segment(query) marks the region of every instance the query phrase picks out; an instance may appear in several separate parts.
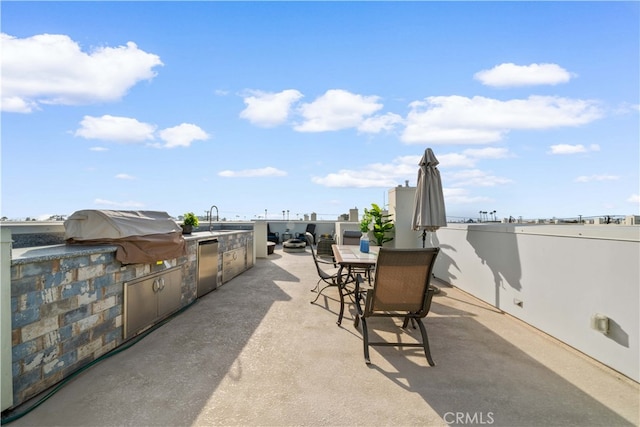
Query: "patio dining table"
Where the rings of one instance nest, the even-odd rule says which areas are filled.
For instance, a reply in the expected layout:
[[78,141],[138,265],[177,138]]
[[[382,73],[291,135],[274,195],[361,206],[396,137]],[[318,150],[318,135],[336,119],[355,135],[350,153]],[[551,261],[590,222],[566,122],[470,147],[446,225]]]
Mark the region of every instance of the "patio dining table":
[[[367,253],[361,252],[359,246],[355,245],[344,245],[332,244],[332,250],[335,258],[335,262],[340,266],[338,271],[337,278],[340,300],[340,310],[337,324],[340,325],[344,314],[345,296],[354,295],[355,291],[351,291],[347,290],[346,285],[352,281],[355,282],[354,271],[357,269],[362,269],[369,272],[376,264],[379,247],[374,246],[370,247],[370,251]],[[344,268],[347,268],[347,274],[343,275]],[[348,279],[343,280],[343,276]]]

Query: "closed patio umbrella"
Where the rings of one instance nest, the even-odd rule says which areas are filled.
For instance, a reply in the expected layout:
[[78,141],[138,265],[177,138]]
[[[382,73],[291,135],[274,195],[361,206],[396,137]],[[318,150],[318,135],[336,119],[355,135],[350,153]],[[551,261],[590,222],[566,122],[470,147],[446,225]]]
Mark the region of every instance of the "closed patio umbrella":
[[423,230],[422,237],[423,248],[425,247],[426,231],[433,232],[439,228],[447,226],[444,200],[440,173],[437,167],[439,163],[431,148],[427,148],[422,158],[419,163],[420,167],[418,172],[417,185],[414,201],[414,210],[412,220],[412,230]]

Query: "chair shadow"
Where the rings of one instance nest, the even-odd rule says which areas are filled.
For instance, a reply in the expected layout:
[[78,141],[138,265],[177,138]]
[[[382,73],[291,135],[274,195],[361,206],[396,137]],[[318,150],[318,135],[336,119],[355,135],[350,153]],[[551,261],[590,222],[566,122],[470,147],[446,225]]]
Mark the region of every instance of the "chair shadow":
[[[581,425],[624,426],[633,424],[614,412],[543,364],[476,320],[476,314],[432,302],[432,312],[424,320],[429,338],[431,353],[436,363],[434,367],[428,366],[423,349],[413,347],[371,347],[371,370],[383,375],[400,388],[417,394],[449,424],[452,420],[452,414],[464,414],[477,422],[484,416],[485,423],[490,418],[492,425],[558,425],[560,421],[565,425]],[[382,319],[374,324],[370,318],[369,341],[400,339],[404,341],[419,340],[420,333],[409,326],[405,331],[400,328],[400,323]],[[486,393],[478,393],[482,384],[486,385]],[[362,340],[361,325],[357,332]]]

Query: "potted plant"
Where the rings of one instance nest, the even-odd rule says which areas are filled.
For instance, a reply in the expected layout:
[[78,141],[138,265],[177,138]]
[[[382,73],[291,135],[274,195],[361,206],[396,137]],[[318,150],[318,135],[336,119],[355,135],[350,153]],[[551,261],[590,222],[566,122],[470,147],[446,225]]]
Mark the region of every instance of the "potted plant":
[[393,237],[389,236],[394,232],[394,226],[393,221],[389,218],[393,215],[384,213],[380,207],[376,204],[372,202],[371,209],[367,209],[365,208],[363,217],[360,223],[360,230],[365,233],[371,230],[375,241],[378,246],[381,246],[385,243],[393,240]]
[[191,234],[193,230],[193,227],[197,227],[199,225],[199,221],[196,215],[192,212],[188,212],[183,215],[183,225],[182,223],[183,234]]
[[369,236],[369,231],[372,230],[372,217],[369,215],[367,215],[367,211],[365,208],[365,214],[362,219],[360,223],[360,230],[362,234],[360,238],[360,251],[365,253],[369,253],[369,245],[370,241]]

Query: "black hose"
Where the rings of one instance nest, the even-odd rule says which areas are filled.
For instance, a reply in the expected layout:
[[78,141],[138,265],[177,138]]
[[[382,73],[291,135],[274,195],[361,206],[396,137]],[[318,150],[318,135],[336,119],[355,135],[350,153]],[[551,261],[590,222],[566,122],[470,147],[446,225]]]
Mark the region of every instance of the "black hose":
[[152,332],[167,323],[175,317],[184,312],[198,301],[196,298],[194,301],[152,326],[152,327],[116,348],[100,356],[89,363],[70,374],[59,382],[28,408],[20,412],[6,416],[0,420],[0,425],[8,424],[26,415],[42,404],[56,393],[75,377],[94,365],[127,349],[140,341]]

